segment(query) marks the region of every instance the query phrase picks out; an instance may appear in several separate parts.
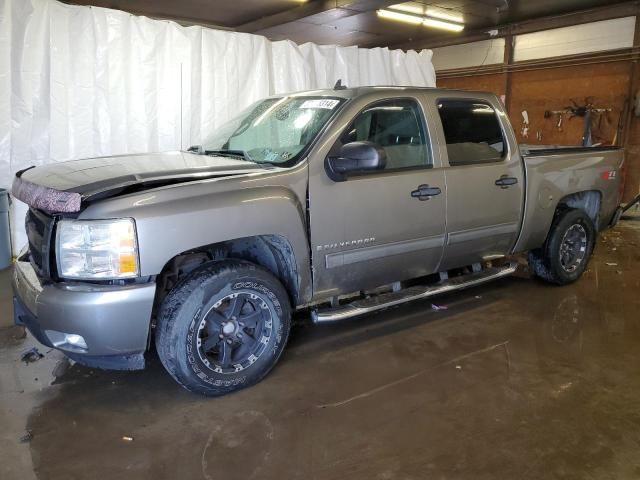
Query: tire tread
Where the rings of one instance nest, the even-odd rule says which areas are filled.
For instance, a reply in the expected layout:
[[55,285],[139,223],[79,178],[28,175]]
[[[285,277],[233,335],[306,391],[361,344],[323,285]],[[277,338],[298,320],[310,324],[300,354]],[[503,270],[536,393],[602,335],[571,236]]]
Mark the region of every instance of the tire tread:
[[[528,255],[528,260],[529,266],[535,276],[549,283],[560,285],[564,285],[576,281],[582,274],[587,265],[596,242],[597,232],[590,217],[583,210],[572,208],[561,208],[556,211],[547,239],[541,248],[531,250]],[[563,275],[558,264],[556,252],[553,251],[556,247],[556,243],[560,241],[559,237],[565,229],[564,224],[577,221],[582,220],[588,227],[590,237],[588,243],[588,252],[585,258],[584,264],[577,276],[571,276]]]
[[[283,306],[283,310],[290,316],[290,307],[287,293],[277,279],[265,269],[252,263],[242,260],[229,259],[221,261],[211,262],[199,267],[178,282],[165,298],[158,312],[158,319],[155,332],[155,343],[157,352],[163,366],[174,380],[188,391],[209,396],[220,396],[257,383],[268,374],[278,361],[283,352],[289,336],[289,327],[283,328],[282,346],[270,366],[245,385],[238,386],[216,387],[207,385],[202,382],[197,385],[185,381],[175,346],[183,339],[177,338],[176,332],[171,329],[178,312],[195,288],[208,280],[226,275],[233,276],[249,271],[258,272],[271,278],[279,292],[275,292]],[[284,319],[286,324],[291,324]]]

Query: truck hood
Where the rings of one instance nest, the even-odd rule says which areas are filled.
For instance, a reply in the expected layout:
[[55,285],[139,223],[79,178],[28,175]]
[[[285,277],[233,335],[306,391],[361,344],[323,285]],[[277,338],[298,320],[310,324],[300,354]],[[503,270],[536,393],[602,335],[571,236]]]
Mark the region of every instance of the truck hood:
[[13,196],[33,207],[53,212],[72,212],[79,211],[81,202],[95,197],[104,198],[128,191],[132,188],[142,189],[201,179],[240,175],[258,172],[264,172],[267,167],[239,159],[202,155],[184,152],[160,153],[113,156],[63,162],[27,169],[17,173],[12,189]]

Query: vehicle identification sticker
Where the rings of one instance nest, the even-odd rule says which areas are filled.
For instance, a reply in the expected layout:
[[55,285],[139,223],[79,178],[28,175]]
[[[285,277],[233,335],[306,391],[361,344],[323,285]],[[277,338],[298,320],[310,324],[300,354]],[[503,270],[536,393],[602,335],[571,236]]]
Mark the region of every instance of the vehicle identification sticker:
[[317,109],[328,109],[333,110],[338,104],[340,100],[330,99],[311,99],[313,100],[308,100],[303,103],[300,108]]
[[276,152],[274,151],[270,151],[265,153],[264,160],[268,162],[272,162],[277,161],[280,155]]

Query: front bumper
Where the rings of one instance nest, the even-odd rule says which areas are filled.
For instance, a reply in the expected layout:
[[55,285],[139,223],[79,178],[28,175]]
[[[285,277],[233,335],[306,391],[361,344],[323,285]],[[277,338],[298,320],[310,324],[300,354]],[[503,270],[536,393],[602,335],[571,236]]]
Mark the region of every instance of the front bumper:
[[[37,340],[47,346],[60,349],[77,362],[98,367],[135,369],[144,367],[143,354],[147,348],[151,317],[156,287],[154,282],[139,285],[111,286],[88,284],[78,282],[72,283],[42,284],[30,263],[21,256],[15,264],[13,279],[15,322],[26,326]],[[59,342],[64,335],[81,336],[86,347]]]

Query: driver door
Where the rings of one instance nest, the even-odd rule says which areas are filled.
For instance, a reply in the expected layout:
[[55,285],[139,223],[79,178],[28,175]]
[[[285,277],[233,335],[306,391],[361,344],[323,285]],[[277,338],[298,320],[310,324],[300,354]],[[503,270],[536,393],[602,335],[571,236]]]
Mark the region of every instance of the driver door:
[[[334,125],[334,131],[325,137],[330,139],[310,163],[309,195],[310,199],[310,225],[315,297],[320,298],[363,290],[436,272],[442,256],[445,233],[445,210],[446,188],[443,169],[434,163],[421,102],[416,98],[397,98],[368,103],[361,101],[345,111]],[[349,176],[346,181],[331,181],[325,170],[324,161],[327,156],[337,154],[341,146],[354,141],[370,141],[383,148],[386,158],[386,168]],[[432,187],[430,195],[421,195],[425,186]]]

